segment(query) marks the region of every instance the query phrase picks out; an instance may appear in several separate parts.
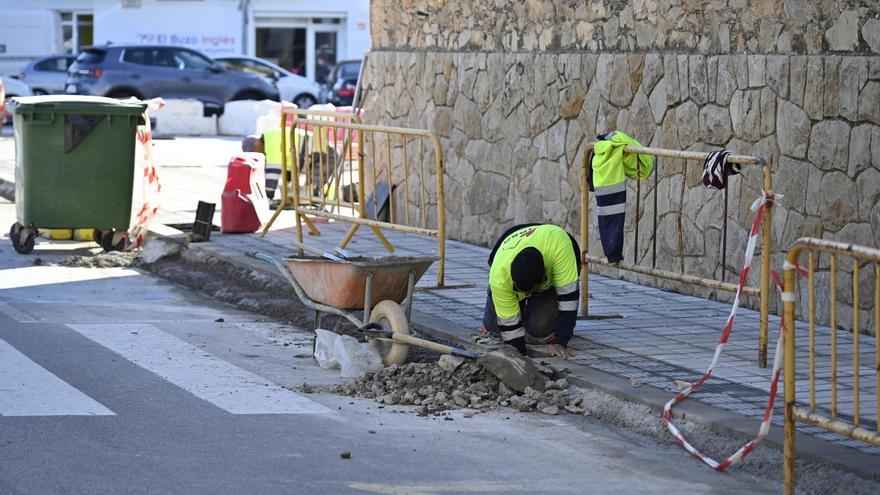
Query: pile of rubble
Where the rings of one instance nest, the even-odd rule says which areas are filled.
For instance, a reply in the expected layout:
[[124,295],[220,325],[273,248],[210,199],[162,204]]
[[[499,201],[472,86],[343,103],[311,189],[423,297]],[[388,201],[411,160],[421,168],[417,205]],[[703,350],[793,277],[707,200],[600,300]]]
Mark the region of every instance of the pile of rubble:
[[126,267],[138,264],[137,253],[132,252],[112,251],[86,256],[74,255],[67,258],[58,263],[60,266],[91,268],[103,268]]
[[[528,387],[522,395],[504,384],[499,379],[475,362],[464,362],[453,367],[445,365],[442,359],[440,363],[412,363],[390,366],[378,372],[369,372],[354,381],[332,387],[331,392],[343,395],[374,399],[380,403],[390,405],[412,405],[421,406],[417,412],[423,416],[445,410],[463,408],[486,410],[501,407],[510,407],[522,412],[537,411],[552,415],[565,411],[576,414],[583,414],[582,398],[569,393],[567,381],[563,378],[556,380],[548,379],[543,392]],[[546,367],[545,371],[551,378],[554,371]]]

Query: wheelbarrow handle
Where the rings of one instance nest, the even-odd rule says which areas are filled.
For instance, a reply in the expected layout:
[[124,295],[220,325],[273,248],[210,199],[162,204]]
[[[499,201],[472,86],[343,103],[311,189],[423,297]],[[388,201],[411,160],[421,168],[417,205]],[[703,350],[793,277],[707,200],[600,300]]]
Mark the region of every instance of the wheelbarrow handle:
[[329,259],[333,261],[344,261],[342,258],[331,253],[325,252],[313,247],[297,241],[291,241],[291,244],[295,247],[305,252],[308,252],[314,255],[323,257]]
[[257,259],[270,263],[270,264],[274,264],[276,261],[273,257],[267,254],[256,252],[253,256]]
[[472,351],[460,347],[441,344],[407,334],[396,332],[386,328],[381,324],[375,322],[371,322],[358,329],[368,335],[378,335],[391,339],[396,342],[403,344],[413,345],[441,353],[450,354],[472,359],[478,359],[479,355]]

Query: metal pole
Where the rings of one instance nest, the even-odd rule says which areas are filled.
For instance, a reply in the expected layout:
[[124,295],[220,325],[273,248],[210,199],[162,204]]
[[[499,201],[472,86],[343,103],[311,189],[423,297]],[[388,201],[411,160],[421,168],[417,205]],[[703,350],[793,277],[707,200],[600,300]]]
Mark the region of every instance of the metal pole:
[[[784,356],[784,447],[784,492],[788,495],[795,495],[795,420],[793,414],[795,403],[795,326],[794,301],[784,301],[784,317],[785,321],[784,334],[785,351]],[[784,270],[784,293],[793,294],[795,287],[795,269],[792,265]],[[794,246],[788,256],[789,263],[796,265],[800,250],[800,246]]]
[[437,281],[439,287],[443,287],[445,283],[445,249],[446,227],[445,205],[444,176],[445,172],[443,162],[443,158],[440,141],[436,134],[431,133],[430,136],[434,145],[435,151],[435,165],[437,178],[438,208],[438,251],[439,261]]
[[591,150],[585,150],[584,157],[582,163],[582,176],[581,187],[582,191],[581,214],[581,258],[580,263],[582,264],[581,277],[581,313],[583,317],[589,317],[589,262],[587,258],[589,251],[589,187],[587,179]]
[[[764,209],[762,241],[762,247],[760,283],[761,292],[760,301],[759,346],[759,367],[767,368],[768,330],[769,300],[770,294],[770,266],[772,253],[771,249],[772,221],[772,213],[773,201],[768,201]],[[772,194],[772,180],[770,164],[766,162],[763,166],[764,174],[764,191],[768,194]]]

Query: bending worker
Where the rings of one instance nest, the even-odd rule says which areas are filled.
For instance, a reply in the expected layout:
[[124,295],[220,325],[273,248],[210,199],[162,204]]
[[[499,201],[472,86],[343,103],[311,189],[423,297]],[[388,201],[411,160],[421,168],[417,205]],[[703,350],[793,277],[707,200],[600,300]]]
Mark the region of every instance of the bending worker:
[[525,353],[527,343],[548,345],[548,354],[565,358],[570,356],[567,346],[575,327],[579,298],[580,249],[575,239],[560,227],[548,224],[517,225],[501,235],[489,257],[490,272],[488,293],[481,331],[498,336],[506,343]]

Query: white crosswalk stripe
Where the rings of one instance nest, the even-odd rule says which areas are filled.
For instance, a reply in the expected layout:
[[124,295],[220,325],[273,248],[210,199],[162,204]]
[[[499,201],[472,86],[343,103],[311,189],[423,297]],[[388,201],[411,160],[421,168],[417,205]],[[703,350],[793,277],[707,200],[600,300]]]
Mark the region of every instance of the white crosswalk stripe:
[[332,414],[332,410],[301,395],[281,387],[259,376],[235,366],[149,324],[138,323],[124,324],[115,323],[111,324],[71,324],[67,326],[95,342],[119,354],[130,361],[156,374],[183,389],[233,414]]
[[47,416],[70,415],[115,415],[112,411],[105,407],[30,359],[4,340],[0,340],[0,416]]

